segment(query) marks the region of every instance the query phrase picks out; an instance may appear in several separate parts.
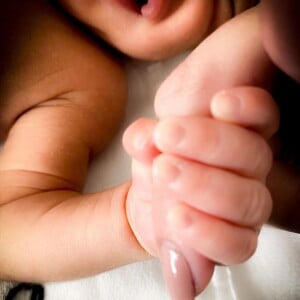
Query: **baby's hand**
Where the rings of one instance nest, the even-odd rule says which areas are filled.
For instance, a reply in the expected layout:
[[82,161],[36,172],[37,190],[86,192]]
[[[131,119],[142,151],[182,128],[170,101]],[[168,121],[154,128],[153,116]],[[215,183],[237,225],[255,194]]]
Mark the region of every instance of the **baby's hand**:
[[[210,110],[213,118],[199,116],[183,117],[165,117],[157,123],[146,119],[139,120],[130,127],[124,137],[124,144],[133,158],[133,184],[127,203],[130,223],[140,243],[151,253],[157,255],[161,245],[157,245],[157,238],[154,233],[154,227],[159,234],[158,242],[163,243],[166,239],[193,250],[210,260],[223,264],[235,264],[244,261],[252,255],[255,250],[260,227],[266,222],[270,214],[272,205],[270,195],[264,183],[272,163],[272,154],[266,141],[276,131],[278,124],[278,111],[270,95],[262,89],[249,87],[241,87],[227,90],[217,94],[211,101]],[[201,279],[201,287],[207,285],[210,274]],[[153,224],[152,208],[154,207],[155,224]]]
[[169,263],[173,257],[170,249],[166,251],[165,246],[170,241],[179,246],[179,250],[188,261],[198,291],[204,289],[212,275],[213,267],[212,261],[224,264],[232,264],[244,261],[254,252],[260,227],[269,217],[272,204],[269,192],[265,186],[265,180],[272,163],[272,154],[266,140],[275,132],[278,125],[278,112],[270,95],[262,89],[251,87],[255,86],[268,89],[274,69],[261,44],[258,21],[255,8],[233,19],[216,31],[200,44],[184,62],[178,66],[161,86],[156,96],[155,107],[159,122],[143,119],[134,123],[124,136],[124,145],[133,158],[133,184],[127,203],[128,218],[133,230],[141,244],[150,252],[162,256],[169,255]]
[[154,195],[165,201],[171,201],[169,206],[160,220],[165,222],[160,231],[167,231],[166,235],[175,241],[195,250],[211,260],[224,264],[232,264],[239,263],[249,258],[256,248],[257,236],[261,225],[267,221],[271,211],[271,197],[265,185],[265,181],[272,164],[272,154],[266,140],[275,132],[278,124],[278,114],[274,103],[269,95],[261,89],[244,87],[232,89],[225,92],[218,93],[213,99],[211,105],[211,112],[214,119],[200,116],[182,117],[169,117],[160,121],[157,125],[154,132],[154,143],[161,153],[154,161],[152,167]]

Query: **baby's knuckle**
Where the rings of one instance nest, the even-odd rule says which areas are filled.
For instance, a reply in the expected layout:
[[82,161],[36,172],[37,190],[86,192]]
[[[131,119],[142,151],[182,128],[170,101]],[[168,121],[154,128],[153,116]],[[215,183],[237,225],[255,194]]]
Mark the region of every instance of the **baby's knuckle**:
[[223,263],[227,265],[233,265],[243,263],[253,255],[256,249],[257,245],[257,238],[254,232],[253,230],[253,232],[247,229],[244,229],[248,231],[247,233],[243,232],[243,236],[238,237],[240,238],[235,237],[235,240],[233,240],[229,243],[227,245],[225,249],[223,249],[223,259],[219,260]]
[[247,238],[246,237],[241,245],[237,258],[237,263],[241,263],[246,261],[247,260],[251,257],[252,257],[256,250],[257,246],[257,235],[254,231],[250,233]]
[[249,224],[255,226],[260,225],[266,219],[266,215],[269,215],[270,207],[270,196],[267,189],[262,183],[256,181],[248,185],[248,191],[246,194],[246,198],[245,205],[242,206],[241,219],[242,223]]
[[242,235],[231,244],[228,250],[228,257],[226,263],[228,265],[233,265],[242,263],[249,259],[254,253],[257,247],[257,234],[253,231],[249,229],[245,229]]
[[257,153],[256,158],[253,162],[252,160],[253,171],[254,177],[259,178],[265,178],[269,172],[272,166],[273,160],[273,155],[271,150],[266,141],[262,138],[261,138],[257,145],[258,146],[256,151],[255,152]]
[[207,156],[207,161],[208,163],[212,163],[219,160],[219,157],[222,152],[223,154],[224,146],[224,142],[223,135],[220,129],[216,126],[210,126],[214,124],[207,124],[203,123],[203,128],[200,132],[200,137],[201,137],[200,141],[201,141],[202,148]]
[[264,150],[263,160],[264,162],[264,171],[263,175],[266,176],[270,171],[272,167],[273,163],[273,153],[269,145],[265,142],[264,145],[265,145]]
[[272,211],[273,205],[273,200],[271,194],[269,190],[265,185],[261,183],[262,189],[263,198],[262,203],[262,207],[263,205],[261,212],[262,212],[261,223],[257,225],[261,225],[267,221],[270,217]]

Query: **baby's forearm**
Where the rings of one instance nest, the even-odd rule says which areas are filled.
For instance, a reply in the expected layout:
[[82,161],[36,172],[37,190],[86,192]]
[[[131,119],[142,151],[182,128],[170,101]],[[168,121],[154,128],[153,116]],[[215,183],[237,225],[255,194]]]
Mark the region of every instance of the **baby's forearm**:
[[[118,129],[124,113],[126,98],[126,80],[121,65],[94,40],[87,36],[50,6],[47,1],[32,0],[26,2],[14,1],[0,3],[0,37],[3,42],[0,52],[1,65],[0,90],[1,103],[0,120],[0,129],[1,137],[5,142],[0,153],[0,278],[13,280],[36,281],[61,280],[90,275],[141,259],[147,256],[136,240],[127,222],[125,205],[129,183],[96,194],[84,195],[80,193],[83,186],[90,159],[107,145]],[[18,20],[11,24],[11,19]]]
[[84,103],[93,104],[96,108],[101,109],[101,101],[95,102],[93,98],[86,98],[82,94],[82,106],[77,107],[74,101],[67,102],[59,100],[47,102],[26,112],[15,122],[8,135],[0,154],[0,278],[28,281],[41,281],[68,279],[97,273],[144,258],[146,254],[138,244],[127,222],[125,205],[129,183],[104,192],[88,195],[80,194],[89,160],[92,153],[111,136],[112,132],[105,131],[113,128],[103,114],[100,118],[101,122],[90,121],[85,114],[88,108]]
[[10,130],[0,155],[0,278],[31,281],[59,280],[90,275],[144,258],[146,254],[138,244],[127,222],[125,204],[129,183],[107,191],[91,195],[80,195],[91,153],[102,144],[106,144],[113,132],[105,132],[115,126],[109,123],[104,114],[97,122],[88,120],[89,114],[85,115],[88,108],[84,103],[91,104],[101,110],[101,101],[95,102],[93,98],[85,98],[83,93],[81,106],[77,107],[73,101],[52,100],[30,110],[19,117]]
[[27,281],[48,281],[69,279],[96,274],[118,266],[146,258],[146,254],[139,246],[134,237],[127,222],[125,211],[125,202],[129,184],[125,184],[116,188],[99,193],[84,196],[68,190],[41,192],[37,191],[29,196],[17,200],[6,205],[0,207],[0,230],[1,234],[0,245],[0,278]]
[[73,91],[59,99],[51,99],[23,113],[8,131],[7,137],[0,154],[0,278],[29,281],[39,281],[58,280],[91,275],[144,258],[146,254],[138,244],[127,222],[125,204],[129,184],[107,191],[91,195],[80,195],[83,186],[86,172],[90,158],[107,144],[118,126],[123,109],[118,107],[117,103],[123,105],[123,95],[112,97],[103,96],[100,88],[100,93],[81,91]]

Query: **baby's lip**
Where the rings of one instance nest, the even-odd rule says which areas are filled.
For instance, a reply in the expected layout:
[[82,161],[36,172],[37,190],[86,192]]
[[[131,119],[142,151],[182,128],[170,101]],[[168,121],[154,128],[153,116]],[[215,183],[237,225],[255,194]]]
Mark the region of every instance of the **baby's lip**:
[[164,18],[168,12],[170,6],[170,2],[172,2],[172,0],[148,0],[146,4],[142,5],[138,5],[139,0],[110,0],[126,8],[139,13],[142,16],[153,21],[158,21]]

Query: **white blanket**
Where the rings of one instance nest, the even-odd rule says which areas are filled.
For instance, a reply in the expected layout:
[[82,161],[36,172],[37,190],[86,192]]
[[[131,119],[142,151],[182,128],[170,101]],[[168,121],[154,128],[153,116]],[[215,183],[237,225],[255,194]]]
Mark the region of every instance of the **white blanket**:
[[[265,226],[261,233],[257,252],[249,261],[241,265],[232,267],[218,267],[209,286],[202,295],[197,298],[203,300],[289,300],[295,300],[300,299],[300,235],[291,233]],[[160,83],[184,56],[180,56],[165,62],[155,63],[149,63],[133,61],[128,63],[129,89],[129,100],[126,119],[123,128],[112,144],[102,156],[91,166],[86,187],[86,192],[95,192],[122,182],[130,177],[130,159],[123,151],[121,143],[122,132],[131,122],[141,116],[153,116],[153,101],[156,90]],[[76,281],[50,284],[46,285],[46,300],[163,300],[168,298],[164,285],[158,260],[154,260],[126,266],[94,277]]]

